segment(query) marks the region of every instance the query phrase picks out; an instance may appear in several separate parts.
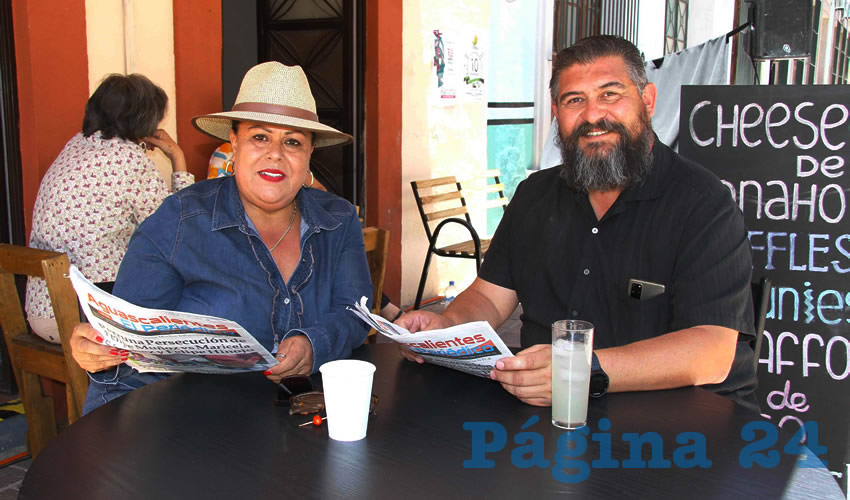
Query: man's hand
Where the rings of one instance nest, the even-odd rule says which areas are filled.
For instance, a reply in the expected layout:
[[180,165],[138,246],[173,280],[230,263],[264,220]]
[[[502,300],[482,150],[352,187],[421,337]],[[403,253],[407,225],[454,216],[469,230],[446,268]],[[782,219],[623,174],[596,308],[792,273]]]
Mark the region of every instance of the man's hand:
[[[418,310],[403,314],[395,323],[413,333],[421,331],[447,328],[454,325],[450,320],[439,314],[427,311]],[[400,352],[407,360],[419,363],[424,363],[424,359],[406,347],[401,343],[397,343]]]
[[311,375],[313,364],[313,349],[310,340],[304,335],[295,335],[281,341],[277,351],[276,358],[280,362],[263,373],[270,379],[277,383],[284,377],[294,375]]
[[509,392],[525,403],[536,406],[551,406],[552,396],[552,374],[551,363],[552,357],[550,344],[538,344],[522,351],[514,357],[502,359],[496,362],[496,368],[490,372],[490,378],[499,382]]
[[449,319],[439,314],[427,311],[419,310],[403,314],[395,323],[413,333],[420,331],[448,328],[455,325]]
[[73,357],[80,367],[89,372],[96,372],[117,366],[127,360],[129,356],[129,351],[121,350],[102,344],[104,340],[96,330],[88,323],[81,323],[76,326],[69,341]]

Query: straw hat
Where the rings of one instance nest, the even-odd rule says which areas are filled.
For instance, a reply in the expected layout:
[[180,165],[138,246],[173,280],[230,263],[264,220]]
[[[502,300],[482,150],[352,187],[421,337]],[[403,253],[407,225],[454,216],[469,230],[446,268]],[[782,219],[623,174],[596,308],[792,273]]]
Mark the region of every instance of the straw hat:
[[354,141],[351,136],[318,122],[316,107],[306,76],[300,66],[287,66],[278,62],[267,62],[255,66],[248,71],[244,77],[232,111],[197,116],[192,119],[193,125],[203,133],[228,142],[233,120],[257,122],[290,127],[297,129],[314,132],[313,147],[318,148],[346,144]]

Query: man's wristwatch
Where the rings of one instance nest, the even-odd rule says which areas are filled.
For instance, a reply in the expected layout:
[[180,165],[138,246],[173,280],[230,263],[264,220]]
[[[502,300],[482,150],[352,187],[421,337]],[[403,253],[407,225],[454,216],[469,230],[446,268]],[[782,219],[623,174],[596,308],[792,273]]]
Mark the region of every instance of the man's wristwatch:
[[600,365],[597,355],[593,352],[592,357],[589,390],[590,397],[596,398],[600,397],[607,393],[609,385],[609,378]]

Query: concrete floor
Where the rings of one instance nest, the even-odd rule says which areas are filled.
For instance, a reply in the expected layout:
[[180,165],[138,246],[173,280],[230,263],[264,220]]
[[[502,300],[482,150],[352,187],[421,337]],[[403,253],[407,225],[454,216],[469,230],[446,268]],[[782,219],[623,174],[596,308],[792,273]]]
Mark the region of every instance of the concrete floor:
[[[31,462],[31,458],[26,459],[15,463],[0,466],[0,500],[12,500],[18,498],[18,492],[24,476]],[[0,394],[0,404],[19,398],[19,394]],[[25,425],[23,427],[17,426],[14,428],[25,434]],[[23,416],[17,416],[13,418],[19,419],[24,417]]]
[[4,466],[0,470],[0,500],[12,500],[17,499],[19,490],[26,472],[32,461],[29,457],[27,459],[16,463]]

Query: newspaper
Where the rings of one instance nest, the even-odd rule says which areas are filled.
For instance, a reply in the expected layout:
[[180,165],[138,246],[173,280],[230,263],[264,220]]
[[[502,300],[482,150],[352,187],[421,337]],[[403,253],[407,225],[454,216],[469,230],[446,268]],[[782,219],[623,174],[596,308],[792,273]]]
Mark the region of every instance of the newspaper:
[[382,317],[371,313],[366,305],[367,297],[362,297],[360,302],[348,308],[367,324],[386,337],[405,346],[428,362],[478,376],[488,378],[490,372],[494,367],[497,360],[513,356],[499,336],[486,321],[472,322],[448,328],[411,333],[403,327],[391,323]]
[[279,362],[249,333],[236,322],[216,317],[175,311],[148,309],[131,304],[102,290],[85,278],[75,266],[70,266],[70,278],[88,321],[104,338],[104,344],[130,352],[129,359],[125,363],[140,372],[234,373],[252,371],[263,371]]

